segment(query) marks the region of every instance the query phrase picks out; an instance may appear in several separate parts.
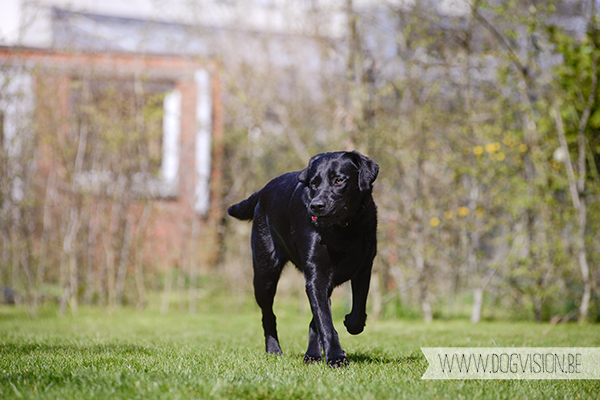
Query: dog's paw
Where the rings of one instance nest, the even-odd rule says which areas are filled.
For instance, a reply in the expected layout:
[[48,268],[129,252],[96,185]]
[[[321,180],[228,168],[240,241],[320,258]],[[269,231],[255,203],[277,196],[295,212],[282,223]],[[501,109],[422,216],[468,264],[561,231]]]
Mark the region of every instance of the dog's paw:
[[322,361],[322,358],[319,356],[313,356],[306,354],[305,355],[303,361],[306,364],[312,364],[317,363]]
[[358,319],[352,316],[352,314],[348,314],[345,318],[344,323],[348,332],[353,335],[356,335],[362,333],[364,329],[366,321],[366,314],[363,318]]
[[338,368],[345,367],[349,365],[349,361],[345,355],[344,355],[328,360],[328,366],[332,368]]
[[282,355],[283,353],[277,340],[278,339],[276,339],[272,337],[268,337],[266,340],[266,353],[271,354]]

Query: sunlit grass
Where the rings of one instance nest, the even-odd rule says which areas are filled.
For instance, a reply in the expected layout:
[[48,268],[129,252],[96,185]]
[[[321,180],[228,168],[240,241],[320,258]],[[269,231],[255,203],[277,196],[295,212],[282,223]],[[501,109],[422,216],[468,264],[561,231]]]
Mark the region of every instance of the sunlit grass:
[[263,353],[263,340],[258,309],[243,313],[208,313],[192,315],[176,312],[165,315],[150,311],[139,313],[127,309],[108,314],[99,309],[81,309],[79,317],[56,317],[54,312],[42,313],[38,319],[29,319],[23,309],[0,307],[0,398],[86,398],[138,398],[142,399],[163,398],[269,399],[310,398],[326,399],[449,398],[595,398],[600,388],[600,381],[422,381],[421,377],[427,366],[419,347],[453,346],[600,346],[600,328],[596,325],[555,325],[528,323],[487,322],[476,325],[463,321],[424,323],[412,321],[369,321],[365,332],[357,337],[346,334],[338,315],[335,322],[352,365],[347,368],[333,370],[323,364],[303,365],[302,360],[307,338],[308,313],[298,313],[294,307],[280,306],[278,322],[284,357],[270,356]]

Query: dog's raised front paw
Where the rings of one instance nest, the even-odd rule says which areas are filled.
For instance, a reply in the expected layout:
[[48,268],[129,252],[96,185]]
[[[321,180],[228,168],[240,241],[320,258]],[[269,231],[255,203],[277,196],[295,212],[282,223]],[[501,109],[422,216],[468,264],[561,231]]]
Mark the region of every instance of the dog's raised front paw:
[[348,332],[353,335],[360,334],[364,330],[366,319],[366,314],[362,317],[360,319],[354,318],[352,314],[348,314],[345,318],[344,323]]

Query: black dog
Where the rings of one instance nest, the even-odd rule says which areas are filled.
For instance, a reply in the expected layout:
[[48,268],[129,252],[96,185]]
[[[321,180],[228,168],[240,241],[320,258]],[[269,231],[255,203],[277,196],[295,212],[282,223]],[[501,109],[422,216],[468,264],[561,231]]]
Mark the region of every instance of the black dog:
[[379,167],[373,160],[356,152],[336,152],[316,155],[310,160],[307,169],[278,176],[247,199],[230,207],[228,211],[231,216],[244,220],[253,220],[251,240],[253,258],[255,298],[262,311],[262,319],[267,353],[282,354],[276,330],[276,319],[272,307],[277,284],[284,265],[290,260],[304,274],[307,293],[313,316],[309,329],[309,344],[304,359],[305,364],[320,361],[323,349],[328,364],[333,367],[347,365],[348,361],[333,325],[330,304],[330,295],[335,287],[351,279],[353,302],[351,313],[346,316],[344,323],[349,333],[358,334],[363,331],[366,319],[366,304],[373,260],[376,253],[376,207],[372,198],[372,185],[378,174]]

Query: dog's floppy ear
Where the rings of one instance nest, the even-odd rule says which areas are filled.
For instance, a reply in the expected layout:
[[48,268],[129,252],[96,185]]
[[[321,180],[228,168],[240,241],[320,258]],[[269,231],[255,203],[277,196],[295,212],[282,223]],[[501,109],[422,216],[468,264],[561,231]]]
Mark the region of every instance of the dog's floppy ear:
[[312,166],[315,160],[321,156],[321,154],[320,154],[313,156],[309,161],[308,166],[298,174],[297,179],[300,182],[306,185],[308,185],[309,175],[311,166]]
[[349,153],[354,160],[358,168],[359,174],[359,188],[361,191],[370,190],[372,189],[373,182],[375,181],[378,175],[379,170],[379,166],[376,162],[369,158],[355,151]]

